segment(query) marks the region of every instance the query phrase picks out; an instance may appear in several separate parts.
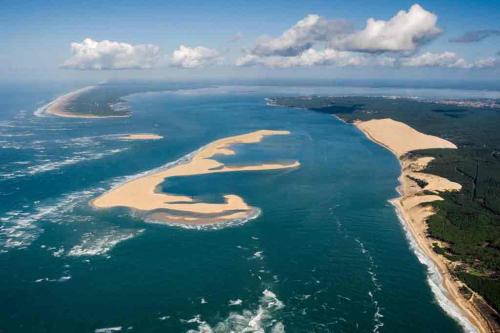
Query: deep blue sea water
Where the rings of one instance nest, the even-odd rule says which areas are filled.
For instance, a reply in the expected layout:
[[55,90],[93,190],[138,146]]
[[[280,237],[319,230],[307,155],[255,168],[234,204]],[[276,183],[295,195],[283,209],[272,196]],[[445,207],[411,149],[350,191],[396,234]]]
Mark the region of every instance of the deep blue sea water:
[[[387,151],[366,139],[359,131],[329,115],[297,109],[267,106],[264,97],[281,94],[328,93],[330,88],[250,87],[232,87],[186,90],[175,92],[139,94],[127,98],[133,113],[131,118],[89,120],[34,116],[33,112],[56,96],[75,88],[59,85],[0,86],[0,332],[343,332],[458,332],[462,329],[438,304],[427,281],[426,269],[411,249],[403,228],[388,200],[395,197],[399,167],[397,160]],[[228,173],[175,178],[163,185],[165,190],[217,202],[226,193],[241,195],[250,205],[261,208],[260,216],[243,224],[217,229],[191,229],[147,223],[126,209],[93,210],[88,201],[130,177],[176,160],[216,139],[260,129],[289,130],[291,135],[266,138],[261,144],[238,146],[238,155],[223,157],[228,164],[299,160],[302,167],[292,170]],[[166,137],[158,141],[125,142],[117,139],[118,134],[155,132]],[[360,94],[382,94],[377,90],[364,89]],[[346,87],[337,94],[346,94]]]

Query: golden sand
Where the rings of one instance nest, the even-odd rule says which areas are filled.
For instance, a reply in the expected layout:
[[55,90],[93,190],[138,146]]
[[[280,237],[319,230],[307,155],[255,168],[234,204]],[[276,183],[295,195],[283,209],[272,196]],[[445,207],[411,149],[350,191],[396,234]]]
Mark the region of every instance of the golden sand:
[[148,133],[141,133],[139,134],[131,134],[125,135],[118,137],[118,139],[123,140],[158,140],[163,138],[164,137],[156,134]]
[[455,149],[457,148],[453,143],[435,136],[424,134],[401,122],[395,121],[391,119],[377,119],[361,122],[356,122],[355,125],[376,142],[382,145],[393,152],[398,157],[410,151],[422,149],[439,148],[450,148]]
[[[392,201],[403,220],[423,253],[434,262],[443,278],[443,285],[448,292],[448,297],[463,313],[471,323],[477,327],[480,332],[492,332],[489,324],[473,301],[466,300],[458,290],[463,284],[452,276],[449,269],[450,262],[445,258],[435,253],[433,249],[433,240],[428,237],[427,230],[427,219],[434,214],[433,208],[429,203],[443,199],[438,193],[446,191],[457,191],[461,189],[461,185],[442,177],[422,172],[433,159],[432,157],[410,158],[406,153],[416,150],[434,148],[453,149],[457,148],[453,143],[438,137],[419,132],[404,123],[388,119],[365,121],[356,121],[355,125],[370,139],[386,148],[395,154],[399,159],[402,171],[399,179],[400,183],[398,190],[401,196]],[[412,178],[425,181],[427,185],[422,189]],[[476,299],[481,297],[474,293]],[[429,191],[434,194],[423,193]]]
[[[240,196],[229,194],[224,196],[225,203],[211,203],[199,202],[188,196],[158,192],[157,187],[171,177],[187,176],[227,172],[271,170],[293,168],[301,164],[297,161],[286,164],[276,163],[239,166],[227,166],[213,158],[218,155],[235,155],[232,145],[259,143],[265,136],[278,135],[288,135],[288,131],[259,130],[254,132],[222,139],[213,142],[203,147],[193,155],[191,159],[186,162],[127,182],[101,195],[90,203],[96,208],[127,207],[139,211],[152,213],[154,217],[168,221],[177,220],[183,223],[196,223],[225,221],[243,217],[254,212],[256,208],[249,206]],[[166,210],[170,212],[158,212],[158,210]]]

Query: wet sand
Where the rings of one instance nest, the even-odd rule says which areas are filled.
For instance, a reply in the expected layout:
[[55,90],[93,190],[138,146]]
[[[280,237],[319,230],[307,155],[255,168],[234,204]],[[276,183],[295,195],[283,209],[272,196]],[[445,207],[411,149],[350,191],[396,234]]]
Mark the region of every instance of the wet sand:
[[190,159],[182,163],[170,167],[138,178],[118,186],[103,194],[91,202],[94,207],[99,208],[126,207],[138,211],[147,213],[156,220],[186,224],[209,224],[237,219],[242,219],[255,214],[256,208],[248,205],[243,198],[233,194],[224,195],[224,203],[209,203],[196,201],[192,197],[166,193],[158,192],[156,188],[171,177],[187,176],[228,172],[274,170],[294,168],[301,164],[297,161],[288,164],[276,163],[235,166],[227,166],[213,158],[219,155],[233,155],[237,153],[231,147],[236,144],[253,144],[262,141],[266,136],[279,135],[288,135],[288,131],[259,130],[249,133],[217,140],[203,147],[194,153]]

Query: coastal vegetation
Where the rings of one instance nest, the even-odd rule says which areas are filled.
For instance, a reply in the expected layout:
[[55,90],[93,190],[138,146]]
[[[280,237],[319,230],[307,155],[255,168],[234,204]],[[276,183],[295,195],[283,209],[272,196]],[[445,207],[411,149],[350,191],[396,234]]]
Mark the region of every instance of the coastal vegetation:
[[[130,116],[130,110],[127,102],[124,98],[129,95],[137,93],[150,92],[157,92],[181,89],[186,86],[180,83],[150,82],[141,82],[143,81],[131,82],[125,81],[123,82],[112,82],[104,83],[91,87],[93,89],[83,89],[77,94],[63,103],[60,107],[60,111],[68,116],[105,118],[108,117],[125,117]],[[64,114],[54,114],[64,116]]]

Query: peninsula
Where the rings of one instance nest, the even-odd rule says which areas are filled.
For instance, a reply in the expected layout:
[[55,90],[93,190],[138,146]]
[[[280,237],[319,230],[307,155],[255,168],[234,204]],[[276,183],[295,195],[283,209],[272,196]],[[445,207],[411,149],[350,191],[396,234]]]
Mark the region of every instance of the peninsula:
[[[38,114],[41,115],[45,114],[67,118],[106,118],[127,117],[129,112],[122,111],[94,112],[88,112],[88,108],[80,108],[79,105],[86,96],[98,89],[98,86],[89,86],[58,97],[53,101],[44,106]],[[81,111],[80,109],[84,110],[86,111]]]
[[184,86],[179,84],[140,82],[107,82],[82,88],[68,93],[58,97],[49,103],[35,111],[35,115],[41,116],[48,115],[69,118],[87,118],[91,119],[106,118],[124,118],[132,116],[129,104],[125,97],[135,94],[144,93],[171,91],[182,88]]

